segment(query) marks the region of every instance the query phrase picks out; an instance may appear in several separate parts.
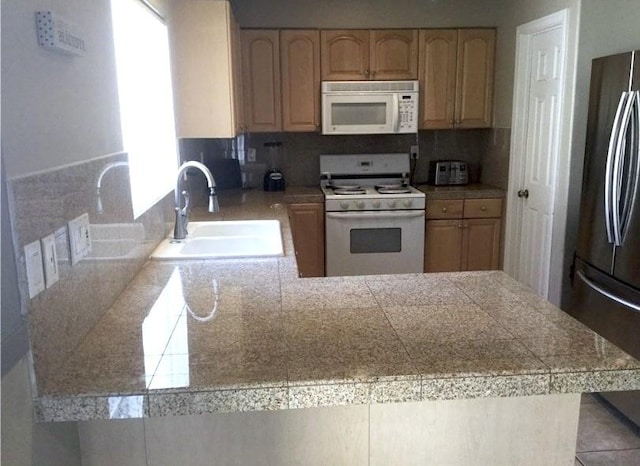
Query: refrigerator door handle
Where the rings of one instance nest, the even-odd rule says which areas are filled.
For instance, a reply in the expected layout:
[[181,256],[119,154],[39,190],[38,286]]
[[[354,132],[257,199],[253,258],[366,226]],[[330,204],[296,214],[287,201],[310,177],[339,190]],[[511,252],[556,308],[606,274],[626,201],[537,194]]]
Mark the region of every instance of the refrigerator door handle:
[[636,202],[640,175],[640,91],[631,91],[632,110],[630,118],[631,125],[627,130],[630,135],[630,143],[629,166],[626,173],[627,181],[625,188],[623,210],[621,214],[620,237],[620,245],[624,243],[630,225]]
[[609,143],[607,155],[605,178],[605,192],[604,201],[605,219],[608,242],[613,243],[614,241],[613,214],[612,210],[615,198],[613,187],[614,172],[613,168],[617,153],[617,142],[619,138],[620,126],[620,119],[627,100],[627,92],[623,92],[620,97],[613,123]]
[[627,136],[629,129],[629,125],[635,104],[635,93],[628,91],[624,111],[618,132],[612,176],[612,213],[614,241],[614,246],[622,246],[622,215],[620,208],[622,181],[625,172],[624,167],[626,147]]
[[581,270],[576,271],[576,276],[580,279],[589,287],[595,291],[620,304],[631,309],[636,312],[640,312],[640,305],[637,304],[615,295],[595,283],[585,276]]

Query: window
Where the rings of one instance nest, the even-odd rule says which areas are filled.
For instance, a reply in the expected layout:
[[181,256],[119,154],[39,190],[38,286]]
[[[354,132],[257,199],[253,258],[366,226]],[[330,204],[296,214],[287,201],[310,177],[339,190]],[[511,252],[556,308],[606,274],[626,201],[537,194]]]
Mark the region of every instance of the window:
[[138,217],[166,195],[174,187],[178,161],[174,117],[167,27],[160,18],[139,0],[111,0],[118,88],[124,150],[129,153],[129,166],[134,217]]

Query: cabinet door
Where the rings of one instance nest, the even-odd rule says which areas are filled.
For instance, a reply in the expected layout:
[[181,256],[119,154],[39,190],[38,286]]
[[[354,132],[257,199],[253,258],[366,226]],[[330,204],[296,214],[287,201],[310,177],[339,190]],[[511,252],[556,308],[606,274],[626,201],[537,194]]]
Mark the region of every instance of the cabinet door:
[[279,30],[247,30],[241,30],[243,82],[244,114],[246,129],[253,132],[263,132],[280,131],[282,127],[281,118],[280,65],[279,42]]
[[363,80],[369,78],[370,70],[369,66],[370,60],[369,34],[369,30],[322,30],[321,35],[321,68],[322,80]]
[[458,34],[456,29],[436,29],[434,30],[421,30],[419,38],[419,78],[421,87],[420,92],[420,129],[442,129],[454,127],[454,115],[456,75],[457,40]]
[[284,131],[316,131],[319,125],[320,111],[319,103],[320,95],[320,45],[319,30],[281,30],[280,35],[280,40],[282,91],[282,114]]
[[239,124],[234,109],[241,103],[233,101],[236,96],[233,89],[241,75],[235,73],[237,66],[233,62],[232,45],[233,21],[229,2],[169,2],[167,21],[171,56],[172,81],[174,97],[174,109],[176,121],[176,133],[179,138],[234,138]]
[[396,30],[382,29],[370,31],[370,78],[378,80],[405,80],[418,79],[418,30]]
[[300,277],[320,277],[325,275],[324,262],[325,264],[324,223],[324,203],[300,203],[298,204],[290,204],[288,207],[289,216],[298,268]]
[[462,199],[444,199],[440,200],[430,200],[426,201],[426,219],[451,219],[462,218],[463,216],[465,201]]
[[232,13],[231,15],[231,53],[233,65],[233,74],[235,78],[233,81],[233,93],[234,97],[233,102],[234,104],[233,111],[235,122],[235,131],[238,135],[243,132],[245,127],[244,116],[244,105],[242,91],[242,82],[241,78],[242,74],[241,63],[241,47],[240,28]]
[[424,272],[440,272],[459,271],[461,266],[462,223],[463,219],[457,220],[427,220],[425,223],[426,227],[425,232]]
[[455,121],[456,127],[463,128],[482,128],[491,126],[495,43],[495,29],[460,29],[458,33],[457,66],[456,100]]
[[499,268],[500,241],[501,220],[498,218],[479,218],[477,219],[463,219],[462,259],[462,265],[461,270],[495,270]]

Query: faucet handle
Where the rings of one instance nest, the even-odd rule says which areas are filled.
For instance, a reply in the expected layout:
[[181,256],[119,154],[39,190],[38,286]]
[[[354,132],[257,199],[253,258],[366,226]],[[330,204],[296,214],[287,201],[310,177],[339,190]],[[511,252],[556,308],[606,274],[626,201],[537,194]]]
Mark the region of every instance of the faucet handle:
[[219,210],[219,205],[216,193],[215,194],[215,190],[212,186],[209,191],[209,199],[208,212],[213,213],[218,212]]
[[183,190],[181,193],[185,200],[185,203],[184,208],[181,209],[181,213],[184,215],[188,215],[190,204],[190,196],[188,192],[189,191]]

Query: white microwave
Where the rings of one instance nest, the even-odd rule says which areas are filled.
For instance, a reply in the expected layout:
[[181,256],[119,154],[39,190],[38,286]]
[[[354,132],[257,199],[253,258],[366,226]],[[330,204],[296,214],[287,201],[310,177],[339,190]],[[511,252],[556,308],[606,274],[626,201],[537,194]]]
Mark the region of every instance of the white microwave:
[[418,96],[419,86],[418,81],[323,81],[322,86],[322,134],[329,135],[417,133],[418,124]]

